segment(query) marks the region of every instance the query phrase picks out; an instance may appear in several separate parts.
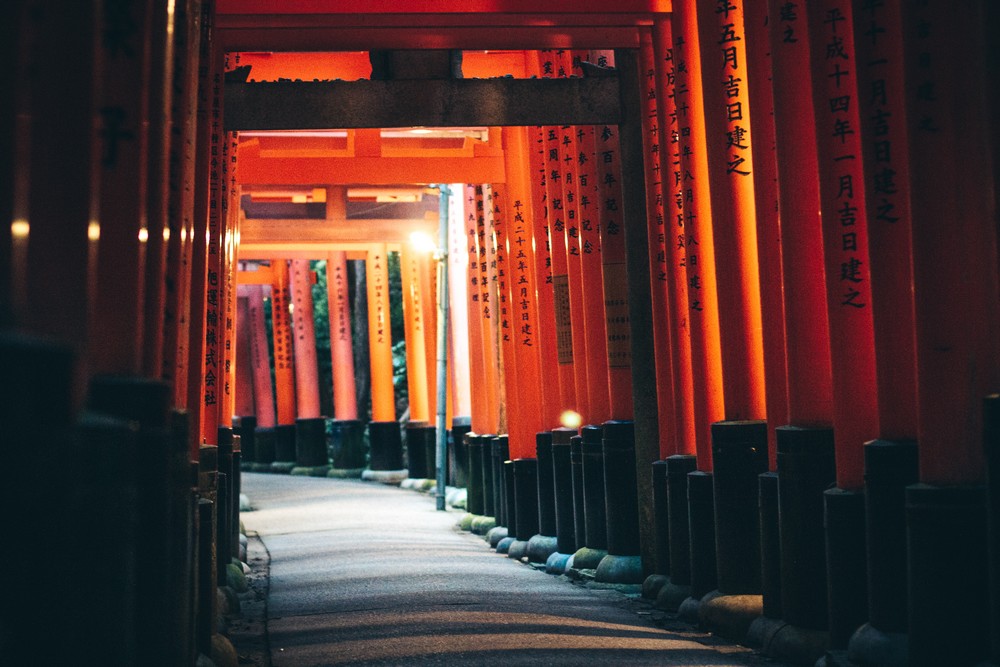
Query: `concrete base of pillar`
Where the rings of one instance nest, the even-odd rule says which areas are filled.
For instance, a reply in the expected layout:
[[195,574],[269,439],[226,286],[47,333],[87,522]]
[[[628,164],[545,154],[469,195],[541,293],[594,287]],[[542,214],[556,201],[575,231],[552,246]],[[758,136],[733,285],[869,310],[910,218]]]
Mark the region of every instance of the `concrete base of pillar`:
[[907,667],[909,660],[908,635],[901,633],[887,633],[876,628],[869,623],[861,626],[851,638],[848,647],[848,659],[860,667]]
[[472,521],[471,530],[474,534],[484,536],[497,525],[494,516],[478,516]]
[[701,600],[693,596],[689,596],[682,601],[678,608],[677,612],[680,619],[695,626],[699,626],[700,622],[699,612]]
[[496,526],[486,534],[486,539],[489,543],[491,547],[495,549],[500,541],[508,536],[508,528],[504,526]]
[[[825,655],[829,649],[829,631],[803,628],[779,621],[769,620],[766,634],[761,638],[763,642],[759,648],[766,655],[777,660],[804,665],[815,665],[817,661]],[[750,636],[757,630],[752,626],[748,636],[748,645],[751,640]]]
[[330,468],[327,472],[327,478],[346,479],[356,479],[361,478],[365,468]]
[[544,564],[550,555],[558,550],[556,537],[537,534],[530,538],[527,544],[526,555],[530,562]]
[[374,481],[389,485],[398,485],[402,480],[407,479],[408,471],[404,469],[396,470],[364,470],[361,477],[365,481]]
[[294,476],[325,477],[327,477],[330,469],[329,465],[322,465],[320,466],[297,466],[291,469],[290,474]]
[[596,570],[595,581],[602,583],[623,584],[630,584],[637,585],[642,584],[644,578],[641,557],[637,555],[627,556],[608,554],[600,562]]
[[763,650],[763,647],[769,645],[774,636],[786,623],[780,619],[761,615],[751,623],[743,643],[748,647]]
[[460,487],[446,487],[446,503],[453,508],[465,509],[467,505],[467,489]]
[[520,560],[526,557],[528,546],[528,541],[518,540],[515,538],[508,546],[507,554],[510,559]]
[[269,465],[270,472],[282,474],[290,474],[292,470],[296,467],[296,461],[274,461]]
[[467,532],[471,531],[472,524],[473,520],[479,515],[477,515],[470,513],[465,513],[459,520],[457,524],[459,529]]
[[565,574],[566,570],[572,559],[573,555],[559,552],[554,552],[547,558],[545,565],[545,572],[548,574],[558,575]]
[[724,595],[718,591],[713,591],[702,598],[698,610],[700,626],[716,634],[738,643],[743,643],[753,622],[762,615],[763,607],[763,599],[761,595]]
[[583,547],[575,552],[573,567],[579,570],[589,569],[596,570],[602,559],[607,555],[607,551],[603,549],[595,549],[588,547]]
[[496,552],[502,554],[508,554],[509,548],[516,540],[513,536],[509,536],[500,540],[497,544],[495,548]]
[[691,589],[689,584],[676,584],[669,581],[663,585],[657,596],[654,606],[656,609],[673,612],[677,612],[680,606],[690,595]]
[[652,574],[645,579],[643,583],[642,597],[651,600],[655,600],[663,587],[669,580],[668,575],[658,574]]

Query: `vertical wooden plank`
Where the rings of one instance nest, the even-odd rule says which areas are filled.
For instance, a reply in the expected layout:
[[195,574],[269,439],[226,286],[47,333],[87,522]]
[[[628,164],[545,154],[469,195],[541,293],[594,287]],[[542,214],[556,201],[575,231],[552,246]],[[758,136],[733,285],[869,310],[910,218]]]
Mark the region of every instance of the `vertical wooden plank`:
[[264,298],[266,287],[262,285],[251,285],[247,287],[248,295],[247,310],[250,332],[250,357],[253,371],[254,401],[254,410],[259,428],[273,428],[276,424],[275,397],[272,381],[264,309]]
[[276,406],[276,421],[279,426],[294,425],[297,414],[295,382],[295,365],[289,307],[290,303],[289,278],[289,269],[287,260],[271,260],[272,277],[271,294],[271,307],[273,339],[273,360]]
[[293,307],[293,320],[297,418],[317,418],[321,416],[319,393],[319,384],[312,290],[312,277],[309,260],[296,259],[291,261],[290,273],[291,281],[291,295]]
[[235,359],[235,382],[234,386],[235,400],[234,414],[241,417],[252,415],[256,415],[255,408],[254,376],[251,356],[252,338],[248,299],[248,292],[252,289],[257,290],[258,285],[251,286],[240,286],[237,292],[237,318],[236,322],[237,334],[237,341]]
[[350,302],[348,291],[348,284],[346,251],[334,251],[327,256],[327,266],[328,306],[332,361],[334,417],[339,420],[350,420],[357,419],[356,383],[354,377],[354,365]]
[[431,415],[428,404],[427,377],[428,373],[425,336],[423,299],[421,280],[421,264],[419,254],[424,250],[413,247],[413,243],[403,243],[400,254],[404,323],[406,342],[407,379],[410,416],[411,421],[428,421]]
[[379,244],[369,250],[366,262],[366,272],[368,296],[368,316],[372,398],[372,420],[376,422],[387,422],[396,420],[395,400],[393,386],[392,345],[389,312],[388,260],[385,245]]

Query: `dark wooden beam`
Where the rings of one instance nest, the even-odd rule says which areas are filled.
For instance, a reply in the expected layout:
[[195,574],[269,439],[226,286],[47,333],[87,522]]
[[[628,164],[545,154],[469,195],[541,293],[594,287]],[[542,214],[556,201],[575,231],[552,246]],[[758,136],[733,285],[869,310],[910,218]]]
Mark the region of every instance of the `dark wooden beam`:
[[412,127],[417,126],[440,127],[617,124],[620,118],[619,81],[616,75],[591,78],[557,79],[520,79],[508,78],[482,79],[247,83],[229,82],[225,84],[225,127],[226,131]]

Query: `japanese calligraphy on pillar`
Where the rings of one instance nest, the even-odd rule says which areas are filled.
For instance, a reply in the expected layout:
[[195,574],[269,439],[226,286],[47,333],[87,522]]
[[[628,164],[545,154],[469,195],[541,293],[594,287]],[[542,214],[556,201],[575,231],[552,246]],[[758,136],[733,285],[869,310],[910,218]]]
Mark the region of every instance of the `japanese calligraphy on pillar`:
[[349,317],[348,283],[346,273],[346,257],[337,253],[336,257],[332,255],[327,265],[333,271],[328,271],[328,279],[333,287],[335,320],[332,334],[334,339],[341,342],[349,342],[351,335]]
[[388,269],[386,254],[380,251],[371,252],[370,259],[372,266],[371,274],[373,280],[374,302],[369,305],[375,309],[375,326],[373,331],[375,342],[380,345],[385,345],[389,338],[389,333],[386,309],[386,304],[388,297],[388,287],[385,275]]
[[493,250],[493,258],[490,263],[494,266],[496,308],[499,318],[499,334],[502,343],[509,343],[513,340],[510,307],[510,291],[508,282],[507,259],[507,227],[498,192],[492,186],[484,186],[484,206],[490,229],[490,244]]

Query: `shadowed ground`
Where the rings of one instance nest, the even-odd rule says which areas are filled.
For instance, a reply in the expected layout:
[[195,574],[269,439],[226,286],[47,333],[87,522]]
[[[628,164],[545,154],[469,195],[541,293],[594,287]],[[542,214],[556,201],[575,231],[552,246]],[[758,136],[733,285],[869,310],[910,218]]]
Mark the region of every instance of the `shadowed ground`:
[[392,487],[357,481],[244,473],[242,487],[256,510],[241,516],[249,533],[257,533],[271,556],[267,624],[272,663],[276,667],[335,665],[578,665],[594,663],[609,665],[676,665],[733,666],[777,664],[744,649],[670,623],[671,631],[655,625],[645,604],[614,591],[590,589],[544,573],[492,552],[482,539],[454,529],[460,513],[435,511],[433,498]]

